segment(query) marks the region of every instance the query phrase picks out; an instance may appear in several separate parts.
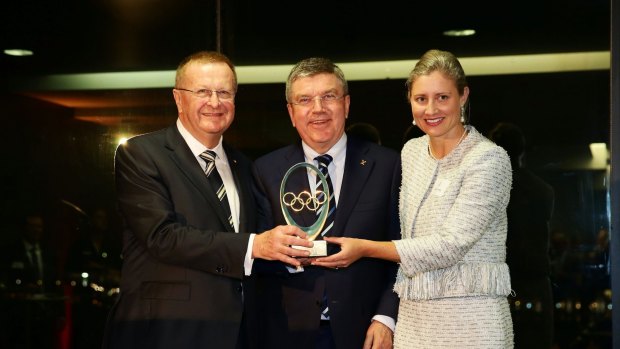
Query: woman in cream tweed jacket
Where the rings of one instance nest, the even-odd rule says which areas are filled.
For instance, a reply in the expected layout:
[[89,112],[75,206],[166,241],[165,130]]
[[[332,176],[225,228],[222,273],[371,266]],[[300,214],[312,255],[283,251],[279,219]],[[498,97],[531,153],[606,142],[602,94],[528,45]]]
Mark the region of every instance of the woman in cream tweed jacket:
[[425,53],[411,73],[407,85],[415,124],[425,132],[424,136],[410,140],[402,149],[403,181],[400,192],[401,240],[384,242],[342,238],[326,238],[327,242],[341,244],[341,253],[315,260],[315,264],[334,268],[345,267],[363,257],[380,258],[399,262],[400,266],[394,288],[401,298],[393,345],[398,348],[513,348],[512,324],[507,297],[511,291],[508,266],[505,262],[507,222],[506,211],[511,187],[512,175],[509,157],[503,149],[484,137],[472,126],[465,126],[465,107],[469,94],[464,72],[456,57],[449,52],[432,50]]

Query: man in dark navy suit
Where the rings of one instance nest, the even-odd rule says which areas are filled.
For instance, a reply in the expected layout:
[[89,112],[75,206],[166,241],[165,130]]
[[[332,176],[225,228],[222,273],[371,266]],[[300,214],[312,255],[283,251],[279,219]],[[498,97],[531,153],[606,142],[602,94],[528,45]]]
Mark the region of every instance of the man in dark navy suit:
[[[280,185],[289,168],[300,162],[307,162],[319,167],[318,157],[331,159],[327,167],[335,198],[333,225],[326,223],[320,235],[356,237],[377,240],[392,240],[400,238],[398,222],[397,201],[400,178],[400,162],[398,153],[365,140],[345,135],[345,126],[350,104],[347,82],[341,69],[326,58],[308,58],[297,63],[291,71],[286,84],[287,109],[292,123],[301,137],[301,141],[277,150],[256,160],[254,169],[256,197],[259,202],[259,229],[268,229],[286,222],[280,204]],[[302,269],[294,268],[280,262],[257,262],[258,282],[258,300],[261,331],[260,348],[342,348],[361,349],[365,342],[373,348],[391,348],[393,331],[398,307],[398,297],[392,290],[397,268],[397,264],[373,259],[365,259],[351,266],[343,265],[332,268],[313,266],[311,260],[306,260]],[[308,191],[315,195],[316,174],[311,171],[295,171],[290,174],[290,183],[298,183],[298,192]],[[328,244],[328,254],[337,253],[338,246]],[[309,227],[314,217],[296,223]]]

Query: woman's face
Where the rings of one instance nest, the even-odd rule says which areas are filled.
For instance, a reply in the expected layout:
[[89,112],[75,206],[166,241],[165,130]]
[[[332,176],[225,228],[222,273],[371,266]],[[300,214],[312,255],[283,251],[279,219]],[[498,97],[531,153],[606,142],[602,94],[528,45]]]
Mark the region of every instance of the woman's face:
[[463,126],[460,120],[461,114],[461,106],[464,105],[468,97],[469,89],[465,87],[463,95],[459,95],[455,81],[447,77],[439,71],[434,71],[432,73],[418,77],[414,82],[411,89],[410,99],[413,117],[418,127],[430,137],[451,138],[462,135]]

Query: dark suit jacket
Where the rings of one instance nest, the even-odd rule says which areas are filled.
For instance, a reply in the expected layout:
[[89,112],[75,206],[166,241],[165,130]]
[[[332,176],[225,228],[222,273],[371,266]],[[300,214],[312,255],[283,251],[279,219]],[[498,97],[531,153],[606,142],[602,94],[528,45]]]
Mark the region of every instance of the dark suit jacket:
[[510,270],[511,286],[517,296],[508,298],[511,302],[520,301],[524,304],[529,303],[536,304],[536,312],[517,311],[513,319],[513,324],[515,348],[524,348],[531,349],[552,347],[553,339],[553,319],[554,307],[552,287],[550,275],[549,243],[550,239],[549,222],[552,216],[554,203],[554,191],[552,187],[528,169],[515,166],[513,170],[513,180],[509,203],[507,207],[508,230],[507,235],[507,254],[506,261]]
[[243,298],[244,293],[253,294],[241,286],[250,287],[250,280],[244,277],[243,265],[250,234],[255,228],[255,203],[251,191],[251,162],[241,154],[225,145],[225,149],[240,197],[240,233],[234,233],[214,192],[209,185],[206,176],[175,125],[167,129],[133,138],[117,149],[115,161],[116,186],[119,206],[125,225],[123,236],[123,261],[120,297],[111,312],[104,345],[115,348],[235,348],[242,326],[242,313],[252,300],[248,297]]
[[[40,293],[61,292],[55,284],[59,276],[57,270],[57,263],[56,258],[48,247],[43,242],[39,243],[43,272],[43,279],[39,281],[39,275],[37,274],[35,266],[31,263],[29,255],[24,244],[23,240],[20,238],[12,241],[0,249],[0,258],[2,261],[2,278],[9,289],[16,292],[33,293]],[[15,281],[20,279],[20,283]]]
[[[254,269],[258,276],[258,298],[261,332],[260,347],[265,348],[314,348],[320,323],[320,304],[324,290],[327,289],[332,329],[337,348],[361,348],[372,317],[377,314],[386,315],[396,319],[398,306],[398,297],[392,290],[397,268],[397,264],[375,259],[361,259],[349,267],[336,270],[308,266],[303,273],[290,274],[281,262],[255,261]],[[379,240],[392,240],[400,238],[397,201],[401,174],[399,153],[372,143],[348,137],[344,175],[333,228],[331,236],[343,236]],[[259,231],[286,223],[279,202],[280,184],[287,170],[295,164],[305,160],[300,142],[275,151],[256,160],[254,164],[255,194],[259,203]],[[289,181],[295,182],[309,190],[307,175],[303,170],[292,173]],[[339,249],[337,245],[328,245],[328,253],[333,254]],[[311,217],[309,221],[297,222],[308,227],[313,222]]]

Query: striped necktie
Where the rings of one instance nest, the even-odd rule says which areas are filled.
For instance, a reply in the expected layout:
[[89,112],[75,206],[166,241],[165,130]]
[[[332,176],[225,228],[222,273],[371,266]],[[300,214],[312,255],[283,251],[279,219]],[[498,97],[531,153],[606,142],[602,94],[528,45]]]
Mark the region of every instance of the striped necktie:
[[225,187],[217,169],[215,163],[216,153],[211,150],[206,150],[198,156],[206,161],[206,166],[205,173],[210,183],[217,195],[227,216],[230,226],[234,227],[232,216],[227,196]]
[[[318,161],[319,169],[326,179],[328,186],[330,194],[329,201],[329,211],[327,216],[326,221],[321,232],[321,237],[327,235],[331,230],[333,228],[336,205],[334,189],[329,175],[328,168],[329,163],[331,163],[333,159],[329,154],[323,154],[325,155],[320,155],[314,158]],[[317,175],[317,180],[315,190],[321,190],[321,182],[319,177]],[[321,215],[320,214],[323,208],[317,210],[317,215]],[[322,191],[318,198],[321,199],[324,194]]]
[[[324,225],[320,235],[319,239],[329,233],[333,227],[336,205],[334,189],[329,175],[328,168],[329,163],[331,163],[333,159],[329,154],[323,154],[314,158],[318,161],[319,169],[326,179],[330,193],[329,202],[329,211]],[[321,320],[329,320],[330,318],[329,312],[327,290],[324,291],[321,307]],[[319,177],[317,175],[317,181],[315,190],[321,190],[321,182]],[[319,215],[324,206],[317,210],[317,215]],[[324,193],[321,193],[317,199],[321,199]]]

